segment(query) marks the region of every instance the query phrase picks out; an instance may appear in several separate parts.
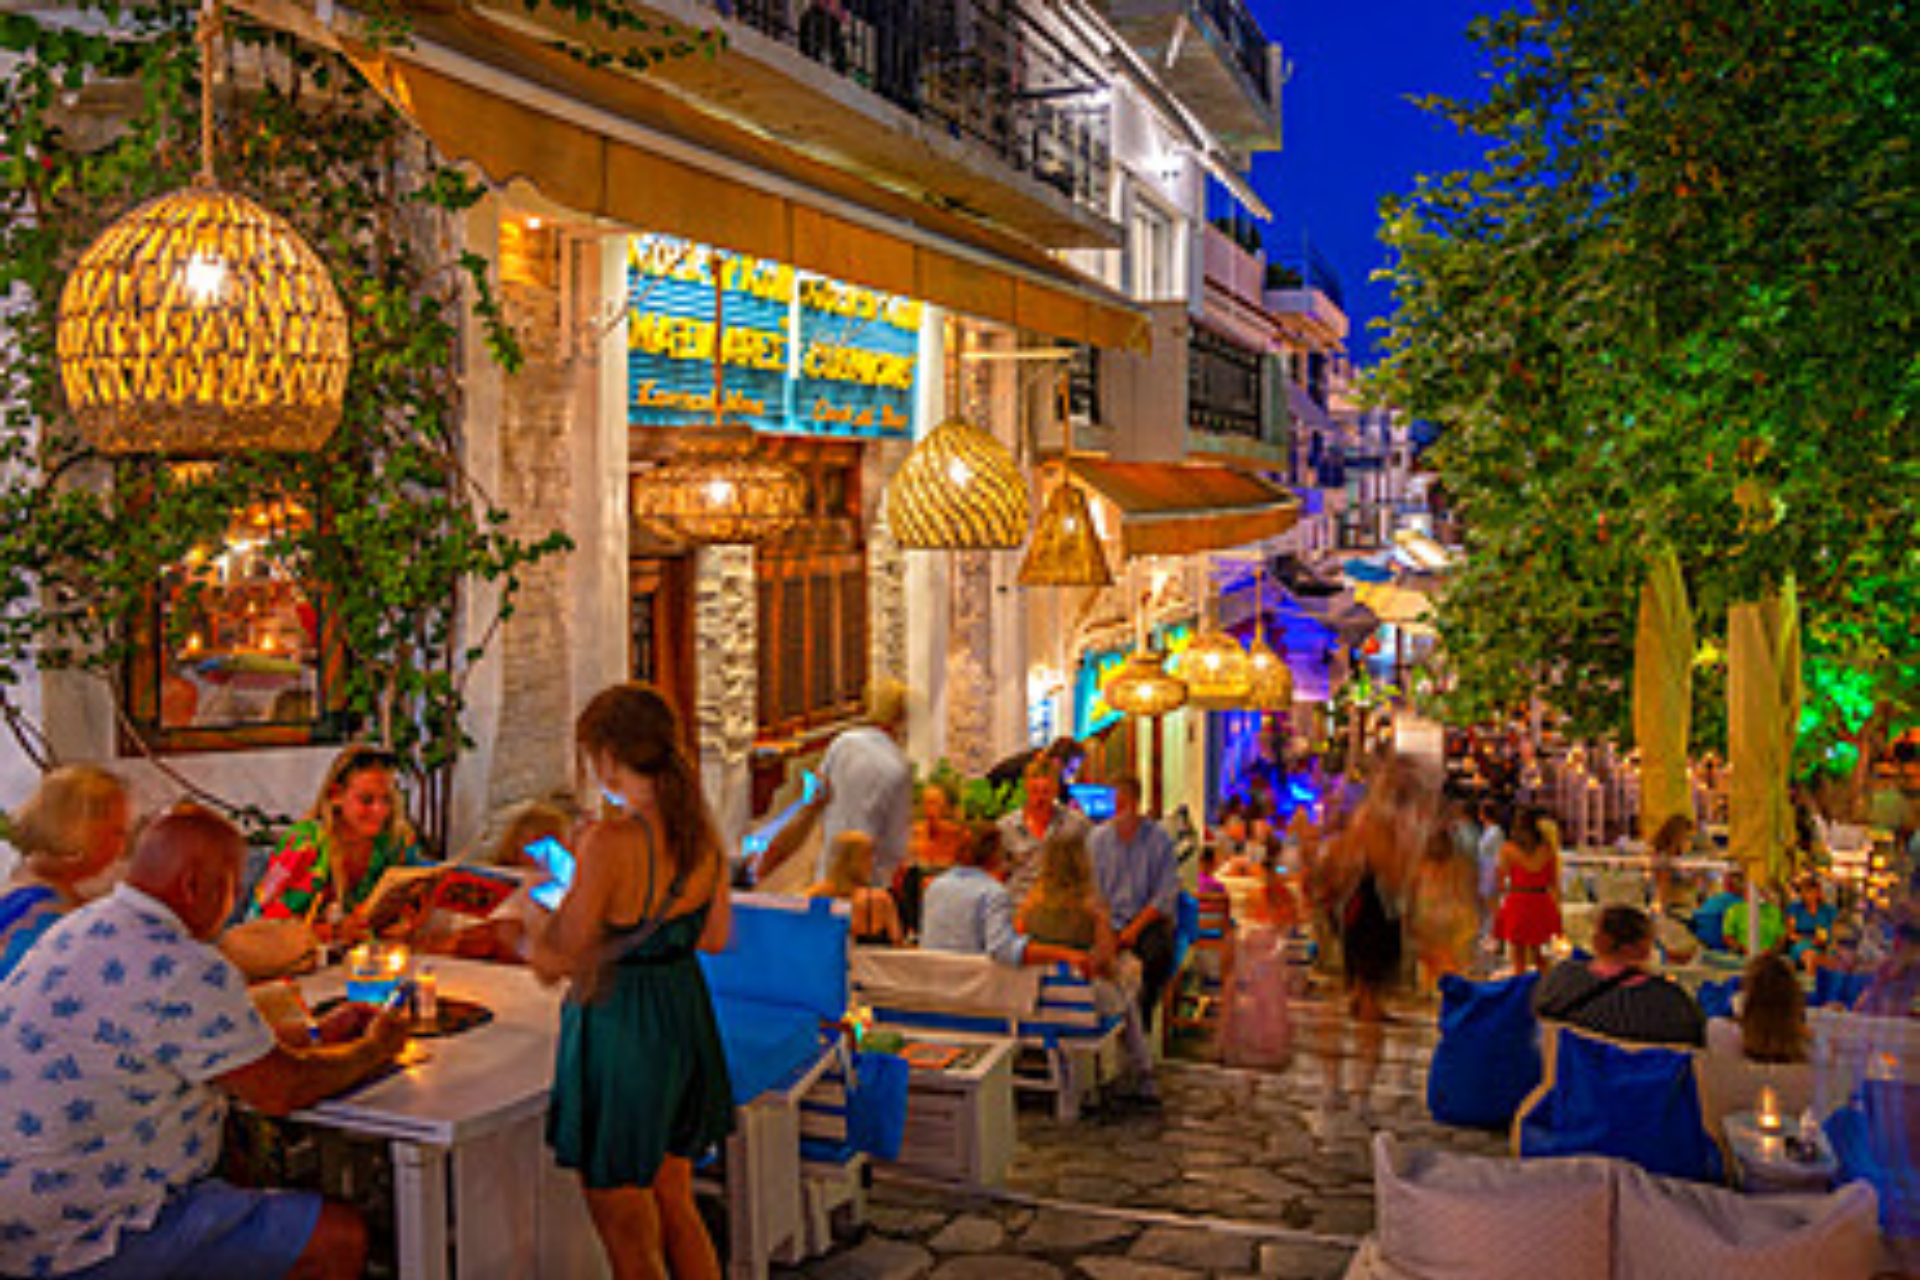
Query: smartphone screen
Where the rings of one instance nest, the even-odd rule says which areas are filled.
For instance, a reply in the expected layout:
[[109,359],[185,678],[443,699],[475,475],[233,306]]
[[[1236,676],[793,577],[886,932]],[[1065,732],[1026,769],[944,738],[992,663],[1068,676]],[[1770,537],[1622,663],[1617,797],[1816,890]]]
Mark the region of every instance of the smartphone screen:
[[531,889],[529,895],[534,902],[548,910],[556,910],[570,888],[575,874],[575,860],[573,854],[555,838],[544,837],[524,847],[524,852],[546,872],[550,878]]

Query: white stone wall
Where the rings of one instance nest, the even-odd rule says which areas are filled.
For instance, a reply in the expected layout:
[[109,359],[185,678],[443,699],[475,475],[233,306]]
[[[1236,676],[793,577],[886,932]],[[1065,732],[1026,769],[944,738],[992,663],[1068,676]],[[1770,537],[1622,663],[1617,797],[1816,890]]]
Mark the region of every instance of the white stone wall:
[[703,781],[724,841],[731,848],[746,829],[750,813],[750,787],[747,764],[757,731],[757,604],[754,558],[750,546],[705,547],[697,554],[695,578],[696,692],[697,739],[700,745]]

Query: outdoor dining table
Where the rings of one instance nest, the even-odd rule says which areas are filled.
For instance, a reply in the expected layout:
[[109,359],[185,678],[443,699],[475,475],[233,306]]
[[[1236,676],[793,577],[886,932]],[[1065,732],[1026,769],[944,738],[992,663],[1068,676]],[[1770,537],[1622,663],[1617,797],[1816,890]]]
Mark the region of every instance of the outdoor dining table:
[[[545,988],[523,967],[436,958],[440,998],[478,1002],[492,1013],[491,1020],[452,1037],[415,1039],[401,1069],[290,1117],[316,1129],[386,1142],[391,1156],[399,1274],[406,1280],[478,1280],[533,1276],[596,1277],[606,1272],[576,1179],[556,1167],[543,1140],[562,990]],[[337,967],[311,974],[298,984],[310,1005],[344,994],[345,974]]]

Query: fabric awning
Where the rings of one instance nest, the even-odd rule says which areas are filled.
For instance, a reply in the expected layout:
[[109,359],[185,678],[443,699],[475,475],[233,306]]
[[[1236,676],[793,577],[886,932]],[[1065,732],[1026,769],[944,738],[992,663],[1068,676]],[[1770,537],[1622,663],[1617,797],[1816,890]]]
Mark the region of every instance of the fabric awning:
[[1122,516],[1122,544],[1128,556],[1179,556],[1242,546],[1284,533],[1297,522],[1299,502],[1292,493],[1255,475],[1229,467],[1203,464],[1113,462],[1077,458],[1070,464],[1072,472],[1118,508]]
[[[788,264],[981,318],[1104,348],[1145,350],[1151,344],[1145,312],[1031,244],[876,184],[700,110],[645,79],[586,67],[549,43],[459,9],[412,12],[413,35],[406,47],[372,50],[323,33],[450,158],[472,162],[497,184],[524,179],[557,204],[639,230],[660,232]],[[273,0],[241,0],[243,7],[275,22],[283,16]],[[296,33],[315,37],[309,20]]]

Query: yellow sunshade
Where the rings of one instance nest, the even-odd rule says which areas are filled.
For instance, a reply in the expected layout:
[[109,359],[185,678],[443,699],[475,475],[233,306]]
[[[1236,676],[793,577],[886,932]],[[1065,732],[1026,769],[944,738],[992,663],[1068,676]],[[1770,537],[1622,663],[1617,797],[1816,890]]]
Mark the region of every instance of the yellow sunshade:
[[1643,836],[1650,841],[1661,825],[1675,816],[1694,817],[1688,754],[1691,688],[1695,645],[1695,629],[1682,574],[1675,553],[1669,548],[1653,563],[1641,592],[1635,646],[1632,711],[1635,735],[1640,753],[1641,823]]
[[1782,881],[1794,841],[1794,822],[1788,794],[1788,774],[1799,714],[1801,645],[1797,592],[1790,580],[1777,595],[1759,602],[1736,605],[1729,612],[1729,784],[1730,852],[1757,880]]
[[1284,533],[1297,522],[1299,503],[1290,492],[1258,477],[1223,465],[1115,462],[1075,459],[1069,469],[1121,511],[1123,545],[1128,556],[1178,556],[1242,546]]

